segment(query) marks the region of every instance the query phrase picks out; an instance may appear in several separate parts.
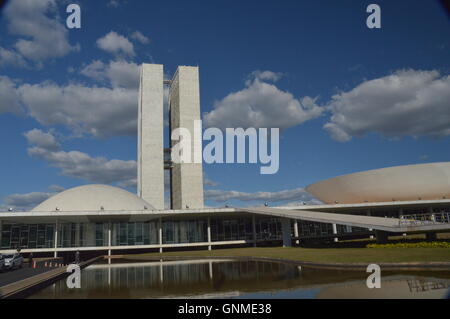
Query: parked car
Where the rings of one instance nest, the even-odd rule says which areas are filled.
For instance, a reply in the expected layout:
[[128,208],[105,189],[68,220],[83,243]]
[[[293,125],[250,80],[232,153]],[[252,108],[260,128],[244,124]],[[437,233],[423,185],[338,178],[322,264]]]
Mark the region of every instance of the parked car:
[[18,253],[13,253],[15,254],[10,254],[4,255],[4,258],[5,268],[10,269],[18,268],[22,268],[23,264],[23,257]]
[[0,272],[3,272],[5,269],[6,268],[5,263],[5,259],[3,254],[0,254]]

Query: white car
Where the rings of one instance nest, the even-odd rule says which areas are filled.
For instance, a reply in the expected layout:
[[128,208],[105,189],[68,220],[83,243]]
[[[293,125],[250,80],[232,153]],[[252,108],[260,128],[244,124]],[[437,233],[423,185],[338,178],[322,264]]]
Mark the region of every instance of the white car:
[[5,264],[5,259],[3,254],[0,254],[0,271],[4,271],[5,267],[6,269]]
[[18,253],[13,253],[15,254],[10,254],[4,255],[4,262],[5,268],[10,269],[18,268],[22,268],[23,264],[23,257]]

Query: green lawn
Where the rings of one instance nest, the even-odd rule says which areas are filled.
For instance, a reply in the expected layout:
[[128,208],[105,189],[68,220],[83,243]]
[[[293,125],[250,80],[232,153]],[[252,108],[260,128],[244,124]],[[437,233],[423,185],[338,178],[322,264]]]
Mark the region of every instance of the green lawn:
[[266,248],[249,248],[219,249],[210,251],[204,250],[159,253],[151,253],[135,255],[127,255],[126,258],[133,258],[144,259],[148,256],[154,257],[163,256],[190,256],[194,257],[221,256],[269,257],[270,258],[280,258],[294,260],[314,262],[333,263],[350,263],[403,262],[450,262],[450,250],[445,248],[302,248],[294,247],[290,248],[272,247]]

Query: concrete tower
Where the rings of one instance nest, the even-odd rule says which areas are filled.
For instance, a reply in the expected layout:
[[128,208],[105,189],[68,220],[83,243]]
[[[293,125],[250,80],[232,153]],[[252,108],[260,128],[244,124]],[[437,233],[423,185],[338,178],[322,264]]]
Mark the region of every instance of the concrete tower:
[[169,103],[170,111],[170,124],[171,130],[178,128],[185,128],[190,132],[191,138],[191,159],[192,163],[174,163],[171,172],[171,205],[172,209],[200,208],[204,208],[203,187],[203,178],[202,163],[194,163],[194,154],[195,144],[199,145],[201,151],[201,134],[194,134],[194,124],[196,120],[200,120],[200,103],[199,80],[199,72],[198,67],[183,66],[179,66],[171,82]]
[[199,76],[198,67],[179,66],[172,81],[164,81],[163,65],[143,64],[141,68],[139,98],[138,125],[138,195],[157,209],[164,209],[164,168],[170,169],[171,177],[170,200],[172,209],[199,208],[204,207],[203,196],[203,175],[201,163],[173,163],[165,168],[164,149],[164,120],[163,116],[164,94],[164,83],[170,84],[169,105],[169,115],[170,131],[179,128],[185,128],[190,132],[192,140],[192,156],[194,156],[194,144],[201,146],[201,134],[194,134],[194,124],[196,120],[200,120],[200,109]]
[[141,68],[140,81],[138,119],[138,196],[154,206],[157,209],[164,209],[164,157],[163,131],[164,127],[163,110],[163,97],[164,93],[163,82],[163,66],[154,64],[143,64]]

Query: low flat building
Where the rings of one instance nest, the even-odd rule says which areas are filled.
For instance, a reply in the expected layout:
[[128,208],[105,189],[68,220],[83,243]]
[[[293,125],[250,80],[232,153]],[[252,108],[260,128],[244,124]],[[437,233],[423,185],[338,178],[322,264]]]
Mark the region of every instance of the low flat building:
[[119,252],[142,250],[162,251],[168,249],[212,249],[216,247],[268,244],[290,246],[293,240],[343,238],[347,236],[363,236],[405,233],[433,233],[450,230],[450,199],[397,201],[365,203],[345,203],[288,207],[206,208],[175,210],[157,210],[141,198],[120,188],[104,185],[87,185],[67,190],[52,197],[28,212],[8,212],[0,213],[0,235],[1,251],[5,252],[19,248],[24,252],[55,254],[78,251],[93,251],[104,254]]
[[[141,69],[138,111],[138,143],[137,196],[123,189],[105,185],[86,185],[67,190],[51,197],[28,212],[0,212],[0,253],[18,249],[26,253],[60,254],[78,251],[91,251],[99,254],[137,251],[141,250],[194,249],[242,245],[275,244],[290,246],[293,240],[297,243],[307,239],[332,240],[348,237],[376,236],[378,241],[385,241],[388,234],[426,232],[431,240],[436,232],[450,230],[450,163],[436,163],[395,167],[363,172],[337,177],[311,185],[306,189],[325,204],[321,205],[305,205],[294,207],[245,207],[205,208],[203,202],[203,178],[202,163],[175,163],[164,155],[172,150],[164,148],[163,94],[165,85],[169,85],[169,129],[185,128],[194,134],[194,121],[200,119],[200,92],[198,67],[180,66],[171,80],[164,80],[163,65],[144,64]],[[170,209],[164,209],[164,169],[170,170]],[[193,146],[200,141],[192,140]]]

